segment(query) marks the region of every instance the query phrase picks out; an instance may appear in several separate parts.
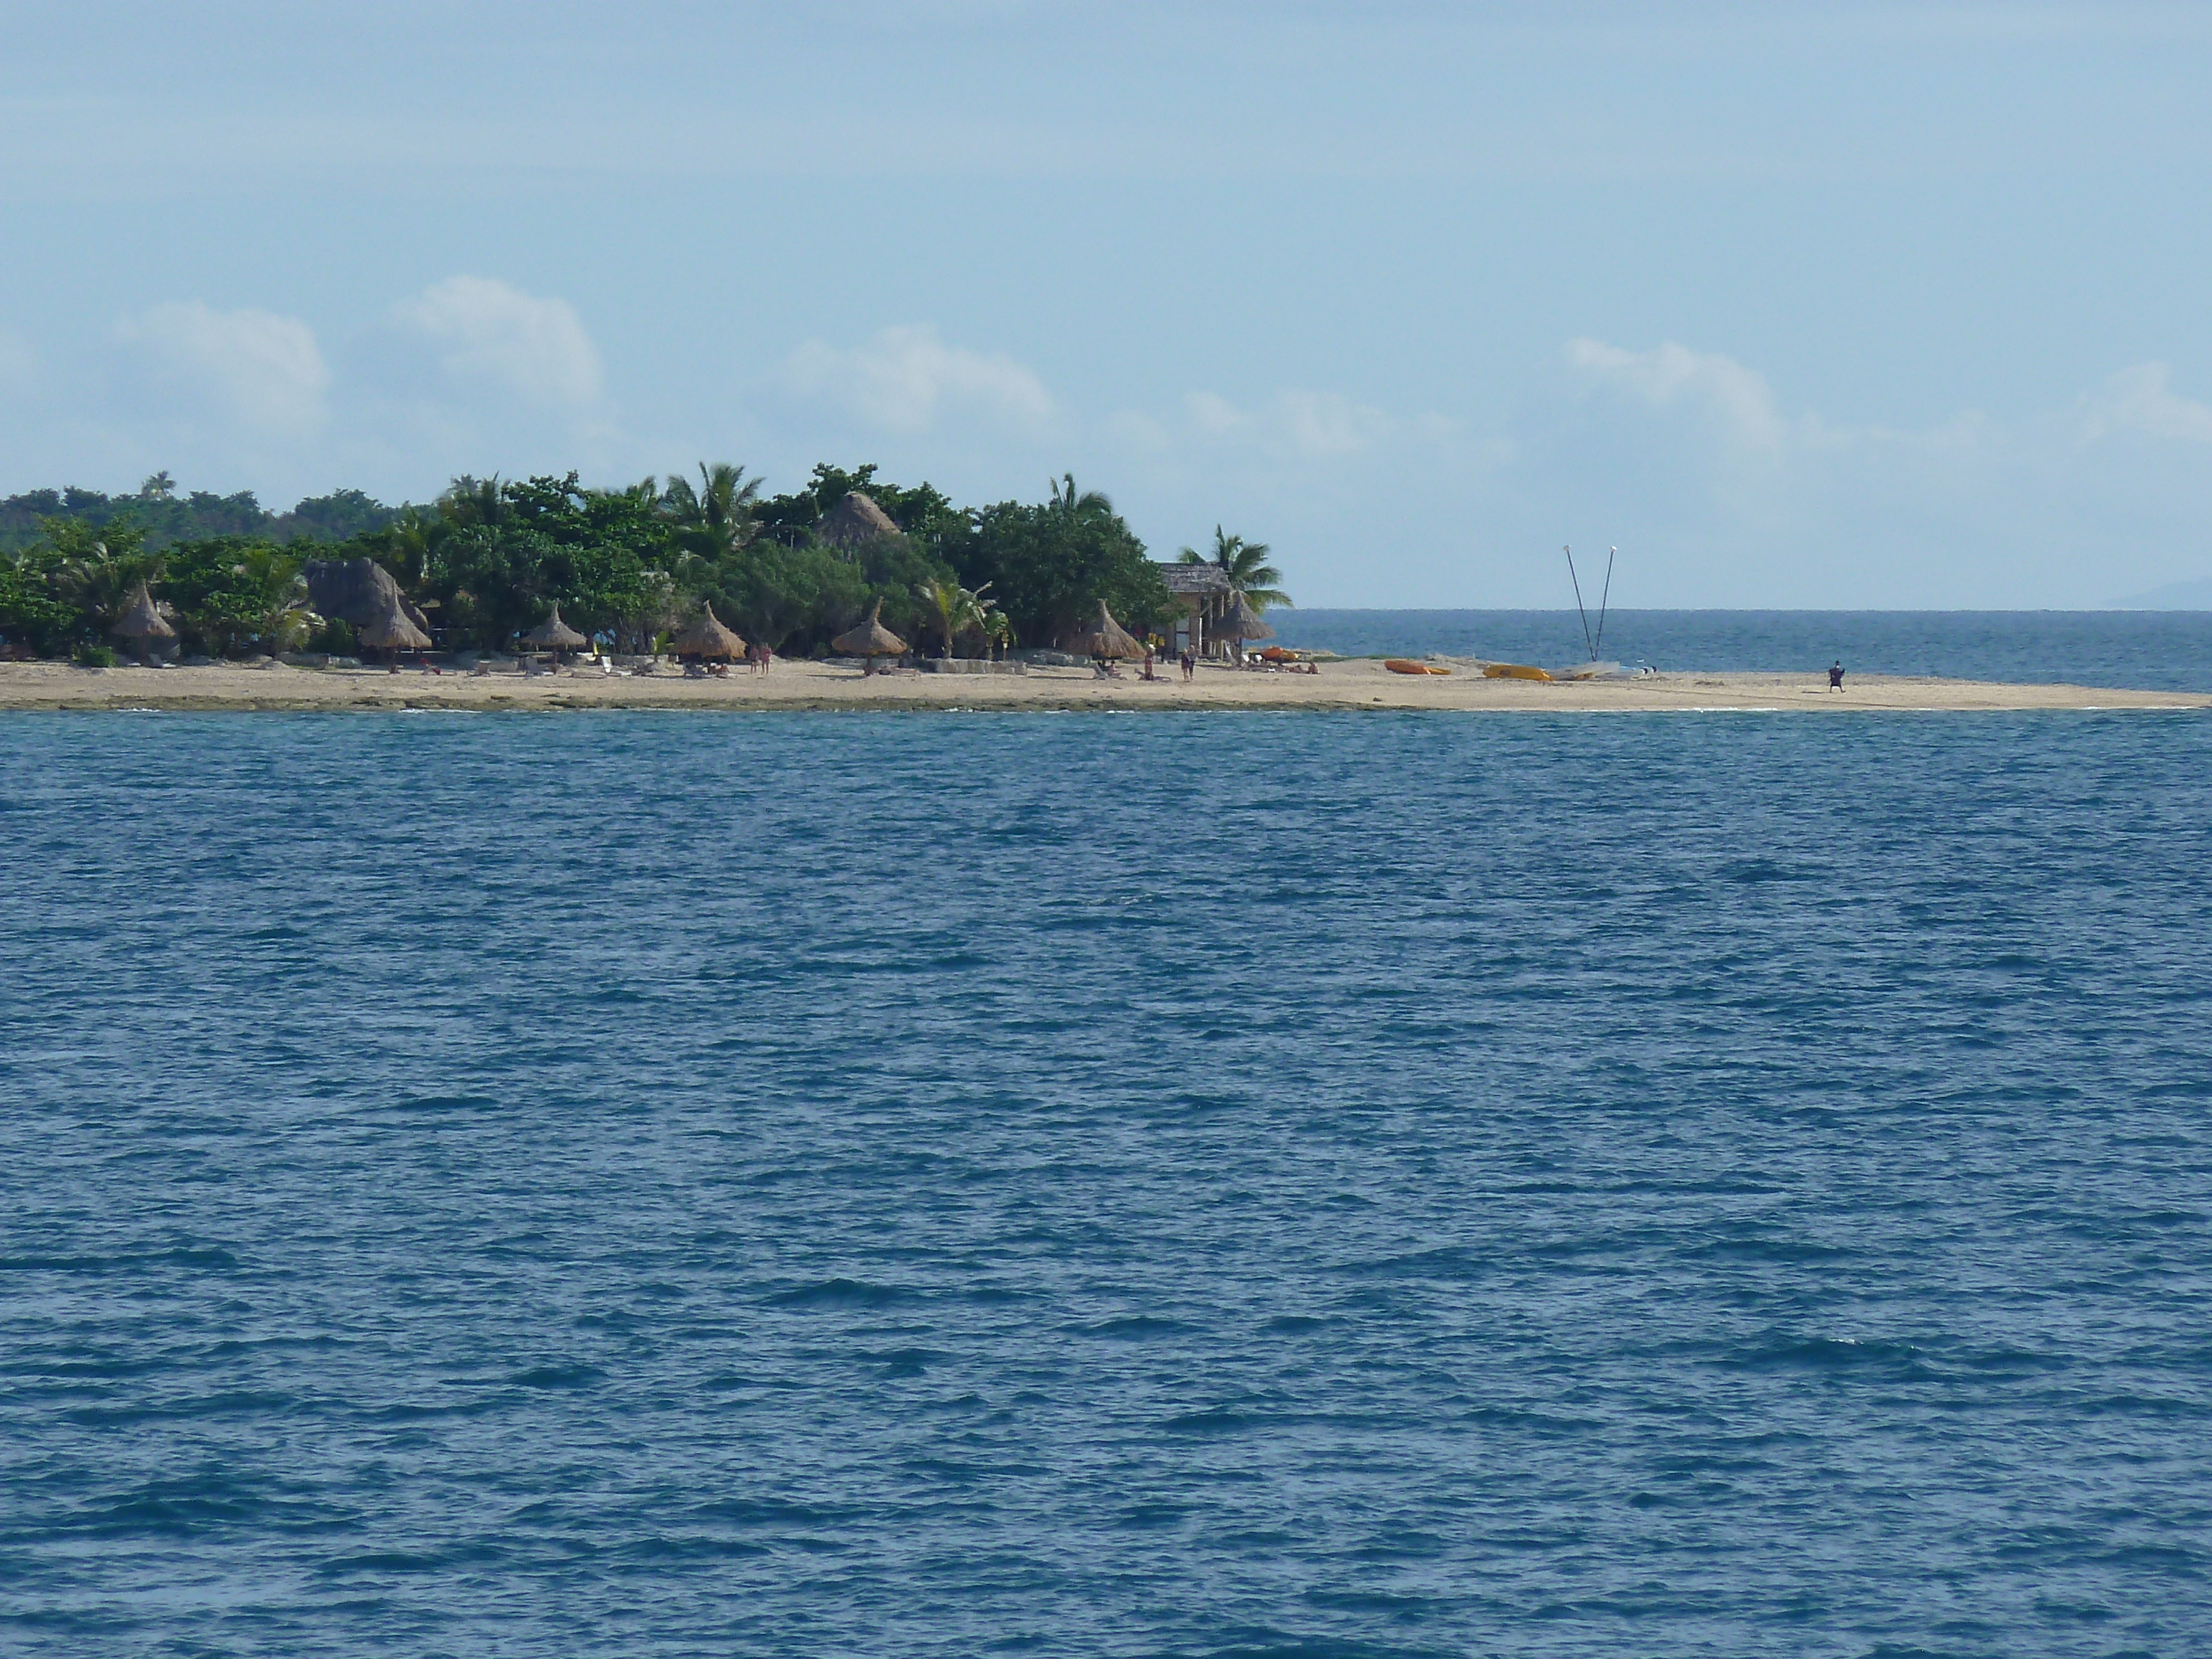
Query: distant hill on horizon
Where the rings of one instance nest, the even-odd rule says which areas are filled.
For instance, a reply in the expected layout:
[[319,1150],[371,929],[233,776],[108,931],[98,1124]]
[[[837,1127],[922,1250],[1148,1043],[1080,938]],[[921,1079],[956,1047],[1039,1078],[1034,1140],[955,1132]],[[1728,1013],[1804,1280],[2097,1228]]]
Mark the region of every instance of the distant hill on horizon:
[[2114,608],[2130,610],[2177,611],[2212,611],[2212,577],[2201,580],[2166,584],[2118,601]]

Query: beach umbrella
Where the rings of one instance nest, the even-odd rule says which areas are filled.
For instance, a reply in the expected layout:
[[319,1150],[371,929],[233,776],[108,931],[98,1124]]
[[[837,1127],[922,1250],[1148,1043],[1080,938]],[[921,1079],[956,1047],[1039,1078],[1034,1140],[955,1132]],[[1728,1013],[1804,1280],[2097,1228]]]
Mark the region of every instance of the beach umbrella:
[[1107,605],[1101,601],[1097,620],[1073,641],[1073,650],[1093,658],[1113,658],[1134,660],[1145,657],[1146,647],[1126,631],[1111,616]]
[[580,649],[588,642],[584,636],[563,623],[556,601],[548,620],[523,636],[521,643],[537,648],[551,650],[557,668],[560,651]]
[[733,630],[726,626],[714,615],[710,604],[702,604],[702,617],[682,632],[673,642],[677,655],[732,660],[743,657],[747,643]]
[[872,672],[872,659],[877,657],[902,655],[908,648],[905,643],[880,623],[882,600],[879,596],[865,622],[831,641],[832,649],[842,655],[864,659],[864,673]]
[[176,632],[152,602],[146,581],[141,580],[132,588],[123,613],[110,630],[115,636],[135,641],[141,663],[148,659],[149,641],[173,640]]
[[428,636],[407,617],[395,595],[382,617],[359,630],[357,640],[365,647],[388,651],[394,665],[401,650],[427,650],[432,643]]
[[1275,638],[1275,632],[1251,606],[1243,592],[1237,592],[1223,617],[1206,625],[1211,636],[1235,641],[1241,646],[1245,641]]

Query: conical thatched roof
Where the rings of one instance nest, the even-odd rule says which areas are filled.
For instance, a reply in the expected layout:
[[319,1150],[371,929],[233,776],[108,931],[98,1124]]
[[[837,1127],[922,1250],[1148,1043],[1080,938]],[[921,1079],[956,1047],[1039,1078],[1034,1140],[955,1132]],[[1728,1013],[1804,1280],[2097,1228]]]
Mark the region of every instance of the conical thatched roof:
[[901,534],[899,527],[876,501],[860,491],[848,492],[847,495],[820,520],[817,532],[822,539],[839,547],[850,548],[882,536]]
[[538,647],[558,650],[580,648],[588,643],[585,637],[562,622],[556,602],[548,620],[523,636],[522,643]]
[[747,642],[714,616],[710,604],[703,604],[702,617],[682,632],[674,641],[674,649],[678,656],[692,656],[732,660],[744,655]]
[[1244,594],[1240,592],[1236,593],[1223,617],[1206,624],[1206,632],[1216,637],[1246,641],[1275,638],[1275,632],[1250,605]]
[[430,647],[431,641],[428,635],[410,620],[396,602],[387,609],[382,618],[357,630],[357,641],[362,647],[380,650],[422,650]]
[[132,589],[123,613],[110,631],[116,636],[129,639],[169,639],[175,637],[175,629],[161,616],[151,600],[147,584],[142,580]]
[[1146,646],[1125,630],[1111,616],[1107,605],[1102,601],[1097,621],[1071,641],[1068,648],[1083,655],[1136,660],[1145,656]]
[[878,597],[866,622],[831,641],[832,649],[845,656],[871,657],[902,654],[908,648],[906,643],[883,626],[880,622],[881,600]]
[[362,557],[349,561],[310,560],[304,568],[312,607],[319,615],[362,629],[379,622],[386,611],[395,605],[419,629],[427,629],[428,621],[422,609],[407,599],[391,574],[372,559]]

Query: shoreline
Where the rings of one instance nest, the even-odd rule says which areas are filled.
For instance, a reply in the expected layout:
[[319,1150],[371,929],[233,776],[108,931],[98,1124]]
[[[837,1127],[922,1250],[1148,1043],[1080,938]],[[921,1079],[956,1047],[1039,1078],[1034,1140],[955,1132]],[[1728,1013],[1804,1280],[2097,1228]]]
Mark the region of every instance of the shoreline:
[[502,712],[602,708],[830,710],[1332,709],[1533,712],[1977,712],[2212,708],[2212,694],[1880,676],[1851,677],[1841,695],[1828,690],[1825,672],[1680,672],[1607,681],[1546,683],[1486,679],[1463,665],[1448,678],[1393,675],[1374,659],[1326,661],[1314,676],[1202,667],[1191,684],[1172,673],[1150,684],[1135,677],[1100,681],[1087,669],[1033,668],[1025,675],[940,675],[909,670],[870,675],[806,661],[779,662],[769,674],[692,680],[672,672],[629,678],[589,670],[535,676],[219,665],[204,667],[86,669],[54,663],[0,663],[0,711],[315,712],[422,708]]

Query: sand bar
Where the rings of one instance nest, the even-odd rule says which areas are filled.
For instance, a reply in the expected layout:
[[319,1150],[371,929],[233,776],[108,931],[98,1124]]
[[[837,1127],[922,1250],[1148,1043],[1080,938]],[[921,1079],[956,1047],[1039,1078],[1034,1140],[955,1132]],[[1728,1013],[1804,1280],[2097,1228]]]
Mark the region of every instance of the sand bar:
[[524,711],[595,708],[837,709],[1319,708],[1651,712],[1735,709],[1815,712],[2209,708],[2212,696],[2094,688],[2066,684],[2023,684],[1851,675],[1842,695],[1829,692],[1824,672],[1665,673],[1620,680],[1559,684],[1486,679],[1465,667],[1449,677],[1401,677],[1370,659],[1326,662],[1316,676],[1203,667],[1188,685],[1176,673],[1149,684],[1134,676],[1101,681],[1087,669],[1038,668],[1024,675],[942,675],[903,669],[865,677],[851,668],[804,662],[778,663],[769,675],[690,679],[673,671],[627,678],[590,668],[554,675],[489,674],[231,665],[93,670],[52,663],[0,663],[0,710],[113,709],[324,711],[414,708]]

